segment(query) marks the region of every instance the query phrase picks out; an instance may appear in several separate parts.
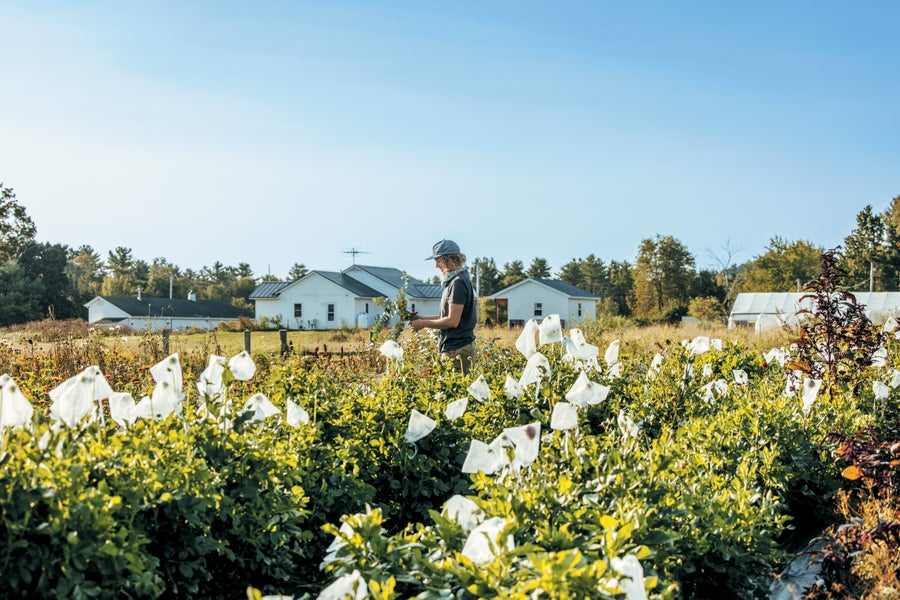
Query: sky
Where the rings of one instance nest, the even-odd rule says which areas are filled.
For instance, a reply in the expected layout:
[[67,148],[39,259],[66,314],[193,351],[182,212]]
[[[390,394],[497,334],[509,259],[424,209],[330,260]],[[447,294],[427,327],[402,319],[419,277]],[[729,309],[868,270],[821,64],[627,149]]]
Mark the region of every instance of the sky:
[[285,277],[295,262],[310,269],[339,271],[355,263],[398,268],[424,280],[438,273],[427,257],[438,239],[454,239],[469,258],[492,257],[500,269],[513,260],[547,259],[554,276],[565,263],[593,255],[603,260],[634,261],[642,240],[672,235],[694,255],[698,269],[744,262],[764,253],[773,236],[832,248],[843,242],[866,205],[881,213],[900,192],[900,5],[893,0],[843,1],[510,1],[146,2],[7,0],[1,4],[0,182],[13,189],[37,228],[37,241],[92,247],[103,257],[117,247],[128,247],[137,260],[165,259],[183,269],[248,263],[256,276]]

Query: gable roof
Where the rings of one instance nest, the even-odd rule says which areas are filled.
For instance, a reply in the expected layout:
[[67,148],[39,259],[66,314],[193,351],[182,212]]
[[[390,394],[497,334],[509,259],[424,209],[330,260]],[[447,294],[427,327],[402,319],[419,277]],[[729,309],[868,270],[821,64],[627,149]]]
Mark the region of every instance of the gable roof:
[[250,300],[263,299],[275,299],[287,288],[312,276],[320,276],[346,289],[358,297],[367,297],[376,298],[384,295],[359,281],[343,273],[327,271],[314,270],[308,272],[298,279],[290,282],[263,282],[254,289],[249,296]]
[[168,298],[146,297],[139,299],[133,297],[97,296],[133,317],[154,317],[199,318],[236,319],[243,316],[252,318],[255,314],[250,310],[238,308],[225,301],[211,300],[193,300]]
[[258,284],[250,294],[248,299],[265,298],[274,298],[278,296],[283,289],[291,284],[293,282],[273,281],[268,281]]
[[383,297],[384,295],[376,290],[349,276],[342,273],[323,271],[313,271],[316,273],[328,279],[358,296],[359,297]]
[[489,298],[501,298],[511,290],[530,282],[538,283],[563,294],[571,298],[594,299],[599,299],[599,296],[594,295],[578,287],[559,280],[544,279],[538,278],[527,278],[490,295]]
[[249,300],[266,299],[275,299],[288,287],[313,275],[321,276],[346,289],[358,297],[365,298],[377,298],[385,295],[353,277],[352,270],[360,270],[384,282],[395,289],[401,289],[406,279],[406,297],[417,299],[429,299],[441,297],[442,287],[438,284],[425,283],[415,277],[404,275],[403,271],[389,267],[378,267],[362,265],[355,265],[341,272],[315,270],[307,272],[304,276],[297,280],[289,282],[283,281],[272,281],[259,283],[249,295]]
[[[426,283],[412,276],[404,274],[404,272],[398,269],[390,267],[378,267],[356,264],[343,271],[344,275],[354,269],[363,271],[383,281],[392,287],[399,290],[406,284],[406,293],[407,297],[425,299],[441,297],[442,287],[438,284],[432,284]],[[352,273],[348,276],[352,277]]]

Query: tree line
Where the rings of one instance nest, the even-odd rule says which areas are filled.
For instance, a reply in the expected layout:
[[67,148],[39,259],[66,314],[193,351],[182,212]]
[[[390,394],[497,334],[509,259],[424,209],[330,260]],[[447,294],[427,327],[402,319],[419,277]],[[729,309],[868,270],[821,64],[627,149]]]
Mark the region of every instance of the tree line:
[[[469,269],[477,275],[480,296],[485,297],[526,278],[559,279],[599,297],[598,314],[621,315],[642,322],[676,321],[687,314],[706,321],[725,316],[737,292],[799,291],[817,274],[824,248],[806,240],[789,241],[774,235],[763,253],[739,264],[735,259],[740,250],[727,243],[717,251],[706,250],[717,267],[698,270],[696,257],[676,238],[665,234],[642,240],[635,261],[606,261],[592,254],[584,258],[573,258],[555,272],[547,260],[536,256],[527,267],[518,259],[498,267],[492,257],[470,259]],[[36,227],[11,188],[0,182],[0,327],[47,318],[84,318],[84,304],[96,296],[135,296],[139,290],[144,297],[186,297],[191,290],[201,299],[226,300],[234,305],[253,309],[248,296],[259,282],[280,279],[270,275],[256,277],[247,263],[230,266],[218,262],[197,270],[180,267],[158,257],[149,262],[134,257],[131,248],[117,247],[103,257],[88,244],[73,248],[63,244],[36,241]],[[842,266],[848,273],[849,291],[884,291],[900,289],[900,195],[879,215],[868,204],[857,216],[856,226],[841,245]],[[289,271],[285,280],[295,280],[309,271],[304,264],[296,262]]]

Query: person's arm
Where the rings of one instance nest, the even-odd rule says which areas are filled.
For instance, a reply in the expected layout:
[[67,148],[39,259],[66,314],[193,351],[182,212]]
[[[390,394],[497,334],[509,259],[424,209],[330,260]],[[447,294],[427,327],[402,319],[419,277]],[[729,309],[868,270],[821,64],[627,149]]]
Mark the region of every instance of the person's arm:
[[451,303],[449,306],[449,314],[444,317],[421,317],[409,323],[410,328],[414,331],[418,331],[424,328],[437,329],[451,329],[458,326],[463,312],[464,305]]

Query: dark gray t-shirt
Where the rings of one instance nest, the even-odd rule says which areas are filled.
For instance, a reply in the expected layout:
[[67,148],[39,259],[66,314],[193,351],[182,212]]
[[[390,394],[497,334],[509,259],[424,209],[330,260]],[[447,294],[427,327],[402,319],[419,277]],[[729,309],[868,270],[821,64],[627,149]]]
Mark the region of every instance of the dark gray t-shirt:
[[477,320],[475,297],[473,286],[468,271],[462,270],[452,278],[443,290],[440,305],[440,318],[449,315],[450,304],[463,304],[463,309],[459,324],[455,328],[439,330],[439,351],[443,352],[457,349],[467,345],[475,340],[474,330]]

